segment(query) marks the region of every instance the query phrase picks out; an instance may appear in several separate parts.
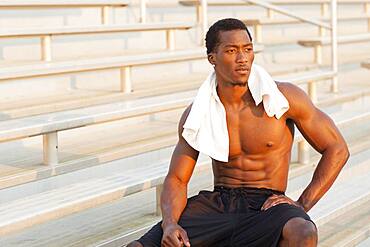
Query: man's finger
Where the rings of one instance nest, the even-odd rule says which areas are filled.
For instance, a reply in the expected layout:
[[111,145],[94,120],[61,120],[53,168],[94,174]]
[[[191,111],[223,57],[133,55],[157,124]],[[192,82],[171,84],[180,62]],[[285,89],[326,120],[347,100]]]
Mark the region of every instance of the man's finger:
[[173,247],[171,246],[182,247],[182,243],[178,237],[179,236],[173,235],[172,235],[168,238],[166,239],[169,241],[166,241],[167,245]]
[[291,200],[288,198],[287,198],[281,197],[283,198],[278,198],[273,201],[267,205],[266,204],[265,210],[266,210],[277,205],[286,203],[287,204],[294,205],[296,206],[295,202]]
[[261,210],[266,210],[270,208],[279,204],[284,203],[293,204],[293,201],[287,197],[283,196],[274,195],[270,197],[269,197],[261,208]]
[[275,197],[276,197],[274,194],[269,197],[267,199],[264,203],[261,208],[261,210],[266,210],[269,206],[269,205],[273,203]]
[[180,233],[180,237],[183,243],[186,247],[190,247],[190,242],[186,232],[184,230],[179,232]]

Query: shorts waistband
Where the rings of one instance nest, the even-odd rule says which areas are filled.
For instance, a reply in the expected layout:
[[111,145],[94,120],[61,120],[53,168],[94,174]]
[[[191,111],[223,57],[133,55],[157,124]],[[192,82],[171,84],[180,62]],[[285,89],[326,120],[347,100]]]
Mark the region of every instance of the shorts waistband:
[[267,188],[249,187],[234,187],[218,186],[214,186],[214,191],[220,192],[233,193],[245,193],[264,194],[272,194],[285,195],[285,192]]

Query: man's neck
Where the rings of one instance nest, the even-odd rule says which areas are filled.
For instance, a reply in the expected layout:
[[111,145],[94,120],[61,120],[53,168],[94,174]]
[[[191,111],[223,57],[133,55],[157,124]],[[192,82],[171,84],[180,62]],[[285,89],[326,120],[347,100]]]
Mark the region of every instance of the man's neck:
[[239,109],[245,106],[245,102],[252,101],[253,101],[253,99],[247,84],[243,85],[235,85],[231,83],[217,83],[217,93],[221,101],[224,105],[226,107],[231,107],[235,109]]

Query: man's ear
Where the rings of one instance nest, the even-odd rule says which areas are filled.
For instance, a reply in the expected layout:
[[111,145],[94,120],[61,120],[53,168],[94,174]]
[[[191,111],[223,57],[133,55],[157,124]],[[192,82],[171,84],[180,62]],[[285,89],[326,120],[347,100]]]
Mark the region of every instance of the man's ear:
[[207,55],[209,63],[210,62],[214,67],[216,64],[215,57],[214,53],[211,53]]

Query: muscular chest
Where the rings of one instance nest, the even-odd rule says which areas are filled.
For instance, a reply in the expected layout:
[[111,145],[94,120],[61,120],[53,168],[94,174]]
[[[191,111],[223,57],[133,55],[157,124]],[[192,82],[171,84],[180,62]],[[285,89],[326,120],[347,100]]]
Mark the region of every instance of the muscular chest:
[[292,134],[284,118],[279,119],[279,120],[274,117],[271,118],[267,116],[261,104],[258,106],[250,107],[246,107],[239,111],[227,111],[227,122],[230,142],[229,147],[231,156],[241,154],[242,152],[248,154],[259,154],[269,152],[267,151],[279,148],[283,144],[289,144],[292,138]]

